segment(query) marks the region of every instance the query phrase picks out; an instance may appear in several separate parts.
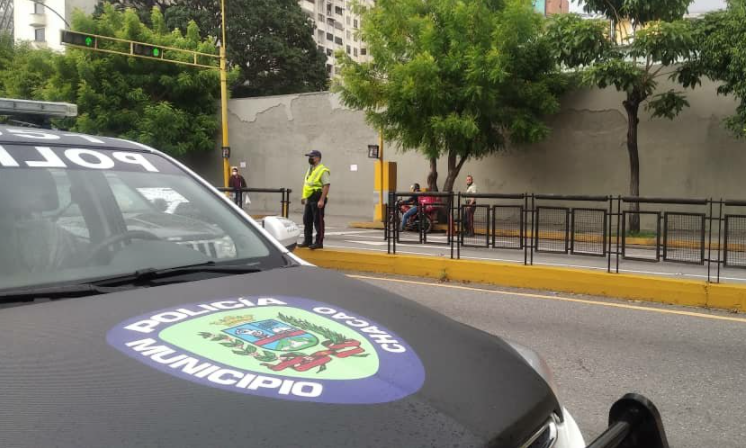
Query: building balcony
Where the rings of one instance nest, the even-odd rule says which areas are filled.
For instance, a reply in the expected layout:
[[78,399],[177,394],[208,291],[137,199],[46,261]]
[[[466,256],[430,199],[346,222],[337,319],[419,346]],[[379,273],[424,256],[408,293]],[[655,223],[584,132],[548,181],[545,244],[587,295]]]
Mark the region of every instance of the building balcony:
[[46,26],[46,15],[42,14],[38,14],[32,13],[31,15],[30,13],[30,18],[29,25],[33,27],[42,27]]
[[306,1],[301,1],[301,6],[303,11],[311,13],[313,16],[315,13],[315,7],[314,3],[310,3]]

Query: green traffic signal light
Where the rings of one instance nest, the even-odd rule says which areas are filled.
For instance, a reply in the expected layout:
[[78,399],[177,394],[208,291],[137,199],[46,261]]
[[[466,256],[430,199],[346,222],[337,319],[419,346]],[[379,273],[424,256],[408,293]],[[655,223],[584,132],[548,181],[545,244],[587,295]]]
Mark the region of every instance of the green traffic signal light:
[[162,49],[154,46],[142,44],[133,44],[133,53],[136,55],[159,58],[162,56]]
[[89,47],[94,47],[96,43],[96,38],[93,36],[77,32],[65,30],[61,30],[61,42],[66,44]]

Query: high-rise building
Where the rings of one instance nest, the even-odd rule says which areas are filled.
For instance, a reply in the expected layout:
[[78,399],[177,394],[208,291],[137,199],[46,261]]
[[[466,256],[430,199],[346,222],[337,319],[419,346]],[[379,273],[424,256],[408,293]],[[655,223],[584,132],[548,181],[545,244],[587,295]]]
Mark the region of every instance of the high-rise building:
[[59,51],[64,50],[60,41],[60,31],[67,27],[66,22],[70,21],[74,10],[79,9],[88,14],[93,12],[98,0],[12,0],[13,21],[12,28],[15,41],[31,41],[36,48],[48,48]]
[[14,0],[0,0],[0,33],[6,33],[13,34],[13,8]]
[[568,13],[570,9],[570,0],[534,0],[534,6],[537,11],[547,16],[554,14],[563,13]]
[[[315,21],[316,28],[314,37],[318,48],[327,54],[327,71],[330,76],[336,76],[338,68],[334,54],[338,49],[345,52],[354,60],[358,62],[366,62],[370,59],[365,43],[360,40],[358,32],[362,24],[361,18],[351,10],[351,2],[347,0],[299,0],[301,7],[305,13]],[[361,5],[370,7],[375,4],[375,0],[360,0]]]

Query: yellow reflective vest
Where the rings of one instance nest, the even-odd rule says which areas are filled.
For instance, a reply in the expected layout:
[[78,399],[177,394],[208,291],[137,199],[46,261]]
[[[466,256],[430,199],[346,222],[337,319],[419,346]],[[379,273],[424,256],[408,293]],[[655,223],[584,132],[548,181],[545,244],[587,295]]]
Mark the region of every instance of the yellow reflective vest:
[[321,163],[315,167],[310,167],[305,176],[305,180],[302,194],[302,198],[305,199],[311,196],[314,192],[322,190],[323,186],[321,180],[324,172],[330,172],[330,170]]

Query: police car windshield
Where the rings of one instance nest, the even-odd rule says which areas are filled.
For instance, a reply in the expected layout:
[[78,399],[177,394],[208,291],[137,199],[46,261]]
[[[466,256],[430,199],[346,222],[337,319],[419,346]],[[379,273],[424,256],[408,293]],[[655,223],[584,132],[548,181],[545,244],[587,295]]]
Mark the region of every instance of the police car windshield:
[[284,265],[282,254],[267,241],[228,204],[168,159],[157,154],[102,148],[1,144],[0,149],[0,291],[11,288],[92,281],[150,268],[157,269],[212,262],[221,263],[249,263],[263,270]]

